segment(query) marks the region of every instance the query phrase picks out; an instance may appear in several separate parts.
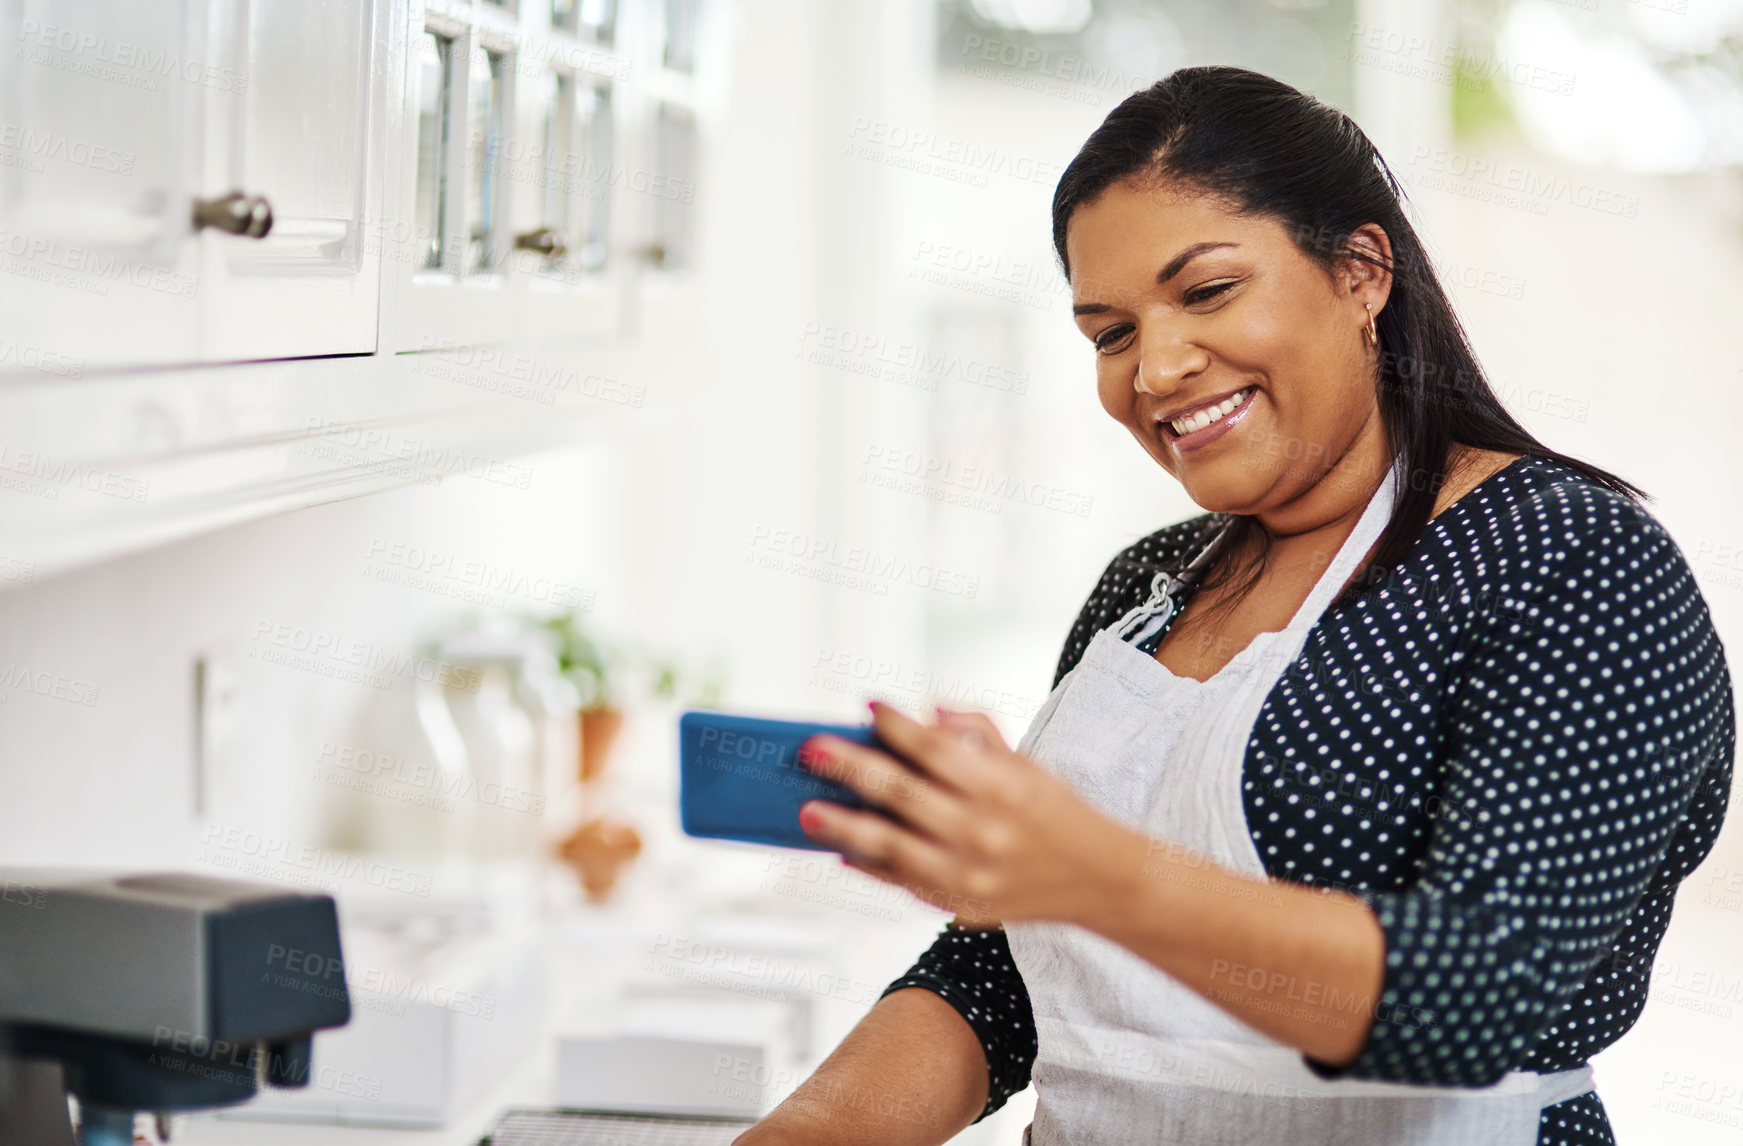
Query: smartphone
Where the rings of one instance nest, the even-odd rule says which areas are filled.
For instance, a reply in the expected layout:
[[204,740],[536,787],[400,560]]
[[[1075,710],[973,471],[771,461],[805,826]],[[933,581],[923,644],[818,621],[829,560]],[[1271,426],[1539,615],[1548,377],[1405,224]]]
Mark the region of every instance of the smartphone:
[[705,710],[687,710],[679,718],[680,807],[682,830],[691,837],[729,840],[780,847],[825,851],[832,850],[806,837],[797,820],[801,805],[819,798],[862,810],[869,805],[848,786],[815,775],[797,761],[798,750],[809,737],[825,733],[871,747],[884,747],[870,724],[847,725],[759,718]]

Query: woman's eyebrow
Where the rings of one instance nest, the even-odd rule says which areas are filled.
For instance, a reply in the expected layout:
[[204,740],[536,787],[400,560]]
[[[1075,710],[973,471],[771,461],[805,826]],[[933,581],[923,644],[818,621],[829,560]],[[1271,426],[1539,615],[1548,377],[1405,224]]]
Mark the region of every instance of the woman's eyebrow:
[[[1194,244],[1181,251],[1163,267],[1156,279],[1157,285],[1164,285],[1181,272],[1193,259],[1206,252],[1217,249],[1237,247],[1241,244],[1229,241],[1207,241]],[[1107,303],[1081,303],[1073,306],[1073,315],[1078,316],[1103,313],[1113,308]]]
[[1193,259],[1210,250],[1226,247],[1239,247],[1238,243],[1226,241],[1212,241],[1194,244],[1180,252],[1162,269],[1156,280],[1158,285],[1164,285],[1174,277]]

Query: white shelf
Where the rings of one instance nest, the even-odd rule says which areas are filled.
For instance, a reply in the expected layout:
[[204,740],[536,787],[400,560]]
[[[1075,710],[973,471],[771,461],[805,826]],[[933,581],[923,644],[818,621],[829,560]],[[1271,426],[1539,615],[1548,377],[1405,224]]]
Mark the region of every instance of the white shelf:
[[529,487],[535,476],[515,458],[583,440],[644,409],[646,394],[636,383],[612,377],[600,349],[518,345],[512,348],[472,348],[430,354],[344,357],[88,376],[82,379],[10,384],[0,395],[0,557],[29,576],[0,578],[0,588],[32,583],[62,571],[238,522],[417,482],[491,482]]

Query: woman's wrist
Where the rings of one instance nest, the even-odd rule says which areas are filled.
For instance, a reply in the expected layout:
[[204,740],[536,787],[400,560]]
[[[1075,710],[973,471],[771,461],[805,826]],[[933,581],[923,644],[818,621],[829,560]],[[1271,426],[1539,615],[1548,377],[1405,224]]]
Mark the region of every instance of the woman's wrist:
[[1079,869],[1083,876],[1066,888],[1055,918],[1112,939],[1120,929],[1120,920],[1128,919],[1134,910],[1150,910],[1155,891],[1147,870],[1155,841],[1122,824],[1108,822],[1090,838]]

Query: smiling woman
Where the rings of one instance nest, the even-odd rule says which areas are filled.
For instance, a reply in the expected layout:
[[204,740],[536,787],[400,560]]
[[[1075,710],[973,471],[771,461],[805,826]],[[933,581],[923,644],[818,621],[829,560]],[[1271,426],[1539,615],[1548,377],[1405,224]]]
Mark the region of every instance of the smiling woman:
[[1148,535],[1113,559],[1069,634],[1048,699],[1014,750],[983,715],[940,711],[931,725],[873,704],[883,751],[824,736],[807,757],[891,815],[811,802],[805,830],[870,874],[960,908],[954,921],[802,1088],[741,1142],[940,1143],[1032,1081],[1035,1143],[1590,1145],[1612,1141],[1587,1060],[1635,1022],[1677,885],[1708,852],[1726,811],[1736,727],[1723,650],[1682,554],[1626,481],[1540,444],[1496,400],[1403,212],[1396,183],[1365,135],[1343,114],[1273,79],[1230,67],[1178,71],[1114,110],[1063,174],[1054,201],[1054,237],[1080,330],[1094,347],[1099,402],[1206,512]]

